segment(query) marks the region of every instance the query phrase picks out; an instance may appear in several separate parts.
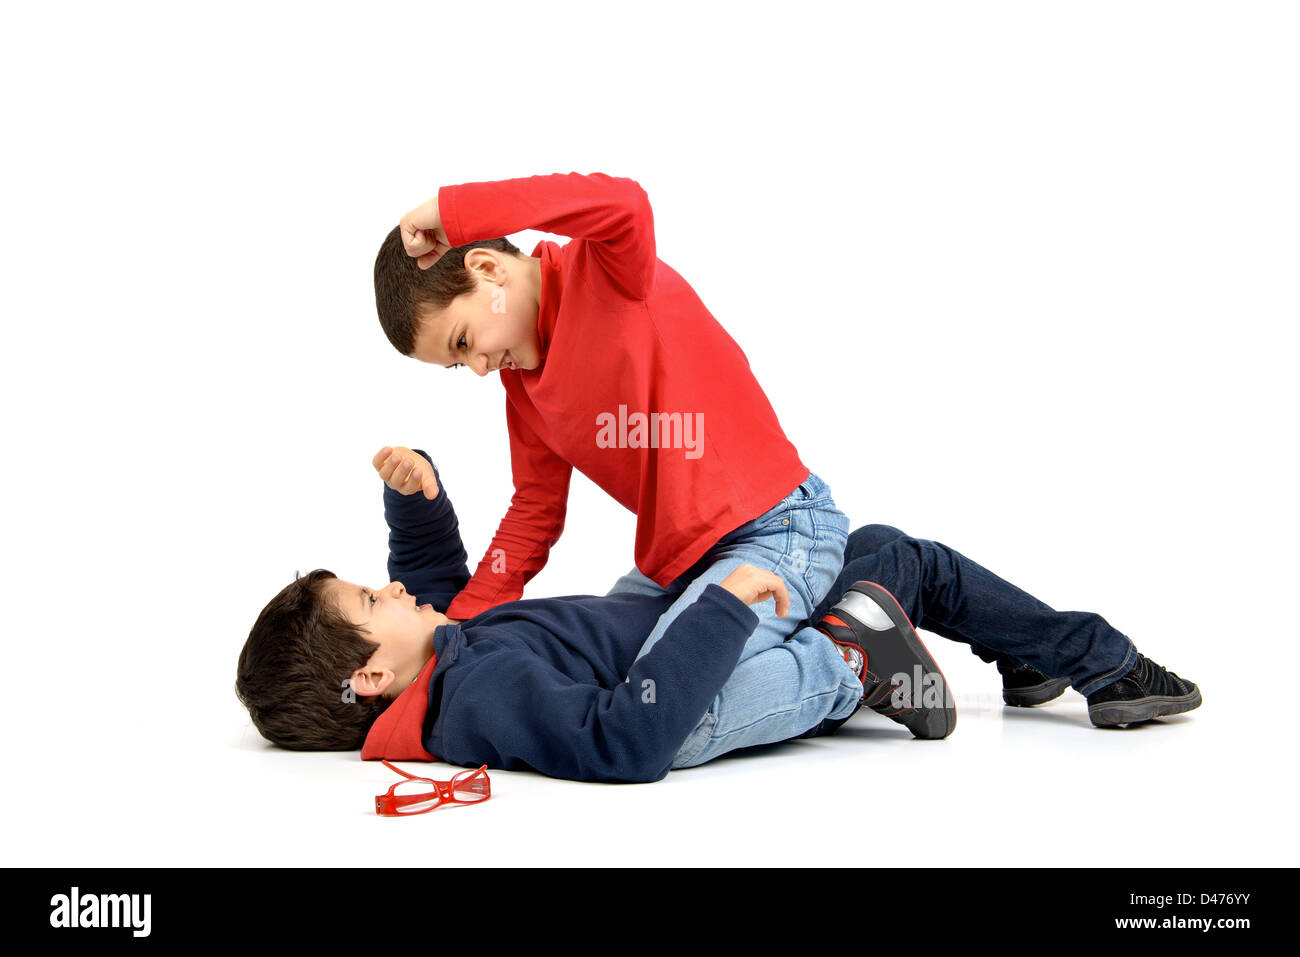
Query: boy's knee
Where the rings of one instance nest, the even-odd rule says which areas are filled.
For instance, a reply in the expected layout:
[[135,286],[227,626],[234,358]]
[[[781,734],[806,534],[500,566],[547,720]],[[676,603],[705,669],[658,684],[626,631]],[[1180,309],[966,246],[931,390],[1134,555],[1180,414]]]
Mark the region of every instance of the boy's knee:
[[893,541],[908,537],[901,530],[891,526],[880,524],[871,524],[853,530],[848,537],[845,553],[845,563],[866,555],[873,554]]
[[875,582],[890,591],[902,604],[903,596],[919,586],[924,577],[927,562],[932,560],[926,549],[931,543],[903,535],[883,544],[874,552]]

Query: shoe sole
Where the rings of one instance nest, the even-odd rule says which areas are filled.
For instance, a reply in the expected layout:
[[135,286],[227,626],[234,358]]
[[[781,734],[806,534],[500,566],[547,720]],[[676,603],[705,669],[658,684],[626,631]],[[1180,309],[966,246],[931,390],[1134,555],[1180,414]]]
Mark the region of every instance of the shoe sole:
[[1014,707],[1031,707],[1043,704],[1060,696],[1070,685],[1070,679],[1066,678],[1048,680],[1040,684],[1012,690],[1003,688],[1003,697],[1006,705]]
[[[893,595],[885,588],[873,582],[859,581],[853,587],[867,586],[867,593],[887,614],[911,655],[906,668],[895,662],[882,669],[889,673],[880,675],[883,681],[899,670],[910,675],[914,664],[921,664],[924,672],[932,672],[939,675],[945,700],[951,700],[951,690],[937,663],[920,638],[910,620]],[[936,740],[946,738],[955,728],[957,716],[955,706],[951,708],[914,708],[910,714],[923,720],[900,720],[901,716],[884,714],[906,727],[917,739]],[[872,669],[872,653],[868,650],[868,669]],[[914,694],[922,694],[922,689],[914,689]]]
[[1180,697],[1154,696],[1130,701],[1101,703],[1089,706],[1089,718],[1096,727],[1108,727],[1143,722],[1159,717],[1184,713],[1201,706],[1202,700],[1199,688],[1194,688],[1192,692]]

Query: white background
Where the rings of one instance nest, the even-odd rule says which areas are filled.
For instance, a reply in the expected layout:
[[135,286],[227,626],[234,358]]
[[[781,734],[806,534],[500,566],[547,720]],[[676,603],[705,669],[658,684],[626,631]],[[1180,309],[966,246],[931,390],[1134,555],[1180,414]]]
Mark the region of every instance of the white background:
[[[867,843],[896,845],[902,864],[1294,864],[1295,570],[1295,365],[1300,159],[1296,9],[1285,3],[422,4],[32,5],[6,7],[0,41],[3,117],[4,638],[8,729],[3,811],[6,863],[18,865],[195,865],[397,863],[882,863]],[[368,461],[384,443],[433,451],[477,562],[512,492],[500,385],[400,357],[375,319],[370,269],[379,243],[401,214],[446,184],[566,171],[601,171],[639,180],[653,203],[660,257],[684,275],[744,350],[803,459],[828,482],[854,525],[882,521],[952,545],[1056,607],[1098,610],[1157,661],[1200,684],[1206,704],[1194,714],[1126,731],[1094,730],[1075,691],[1036,712],[1003,711],[998,674],[958,645],[932,638],[962,712],[947,742],[917,742],[877,715],[860,715],[837,737],[735,757],[646,786],[599,786],[496,771],[490,804],[395,822],[371,813],[393,775],[353,754],[290,754],[264,745],[233,695],[236,658],[258,611],[296,572],[322,567],[371,586],[386,583],[380,484]],[[633,516],[576,475],[565,534],[528,596],[603,592],[632,564]]]

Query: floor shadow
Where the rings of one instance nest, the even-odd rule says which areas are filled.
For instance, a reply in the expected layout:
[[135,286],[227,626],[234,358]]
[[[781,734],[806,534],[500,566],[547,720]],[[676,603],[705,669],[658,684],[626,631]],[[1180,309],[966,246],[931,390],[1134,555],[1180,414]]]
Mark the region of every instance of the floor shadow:
[[1009,724],[1053,724],[1058,726],[1087,727],[1092,727],[1085,708],[1081,713],[1058,711],[1036,708],[1026,708],[1006,706],[1002,711],[1002,719]]

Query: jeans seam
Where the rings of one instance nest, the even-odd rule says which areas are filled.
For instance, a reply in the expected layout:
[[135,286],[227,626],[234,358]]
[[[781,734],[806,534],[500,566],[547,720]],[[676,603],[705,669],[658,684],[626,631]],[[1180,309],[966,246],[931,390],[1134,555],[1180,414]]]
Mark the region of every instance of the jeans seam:
[[[813,543],[814,550],[819,543],[825,542],[838,523],[819,521],[819,515],[832,509],[837,513],[842,514],[832,500],[828,500],[825,506],[814,510],[812,517],[814,534]],[[810,554],[803,576],[806,590],[813,599],[813,610],[824,596],[818,594],[809,578],[814,570],[815,564]],[[841,558],[840,564],[827,586],[828,589],[833,586],[834,582],[843,568],[843,555],[847,542],[847,528],[843,534],[844,540],[838,547]]]
[[1128,651],[1122,663],[1111,671],[1094,679],[1079,689],[1080,694],[1086,697],[1119,680],[1132,668],[1132,663],[1135,659],[1136,649],[1130,640]]
[[[814,702],[821,698],[838,696],[839,688],[833,690],[818,692],[800,700],[798,704],[783,710],[770,712],[755,720],[743,726],[730,729],[720,735],[709,734],[708,743],[724,741],[727,737],[747,730],[764,721],[785,716],[800,710],[810,702]],[[715,728],[717,723],[715,719]]]
[[815,607],[816,596],[810,578],[814,568],[814,557],[821,539],[823,527],[818,518],[821,508],[810,509],[809,515],[811,523],[811,540],[809,553],[804,562],[804,568],[801,576],[805,587],[804,591],[814,603],[810,608]]
[[[820,544],[828,544],[828,533],[834,528],[834,524],[820,520],[823,514],[832,509],[839,510],[829,499],[824,506],[814,509],[811,516],[813,528],[813,547],[815,551]],[[809,578],[816,565],[810,553],[809,560],[805,563],[804,580],[807,592],[814,598],[814,608],[821,597],[817,592]],[[830,583],[832,584],[842,568],[842,560],[844,547],[842,543],[839,547],[841,559],[840,567],[831,578]]]

